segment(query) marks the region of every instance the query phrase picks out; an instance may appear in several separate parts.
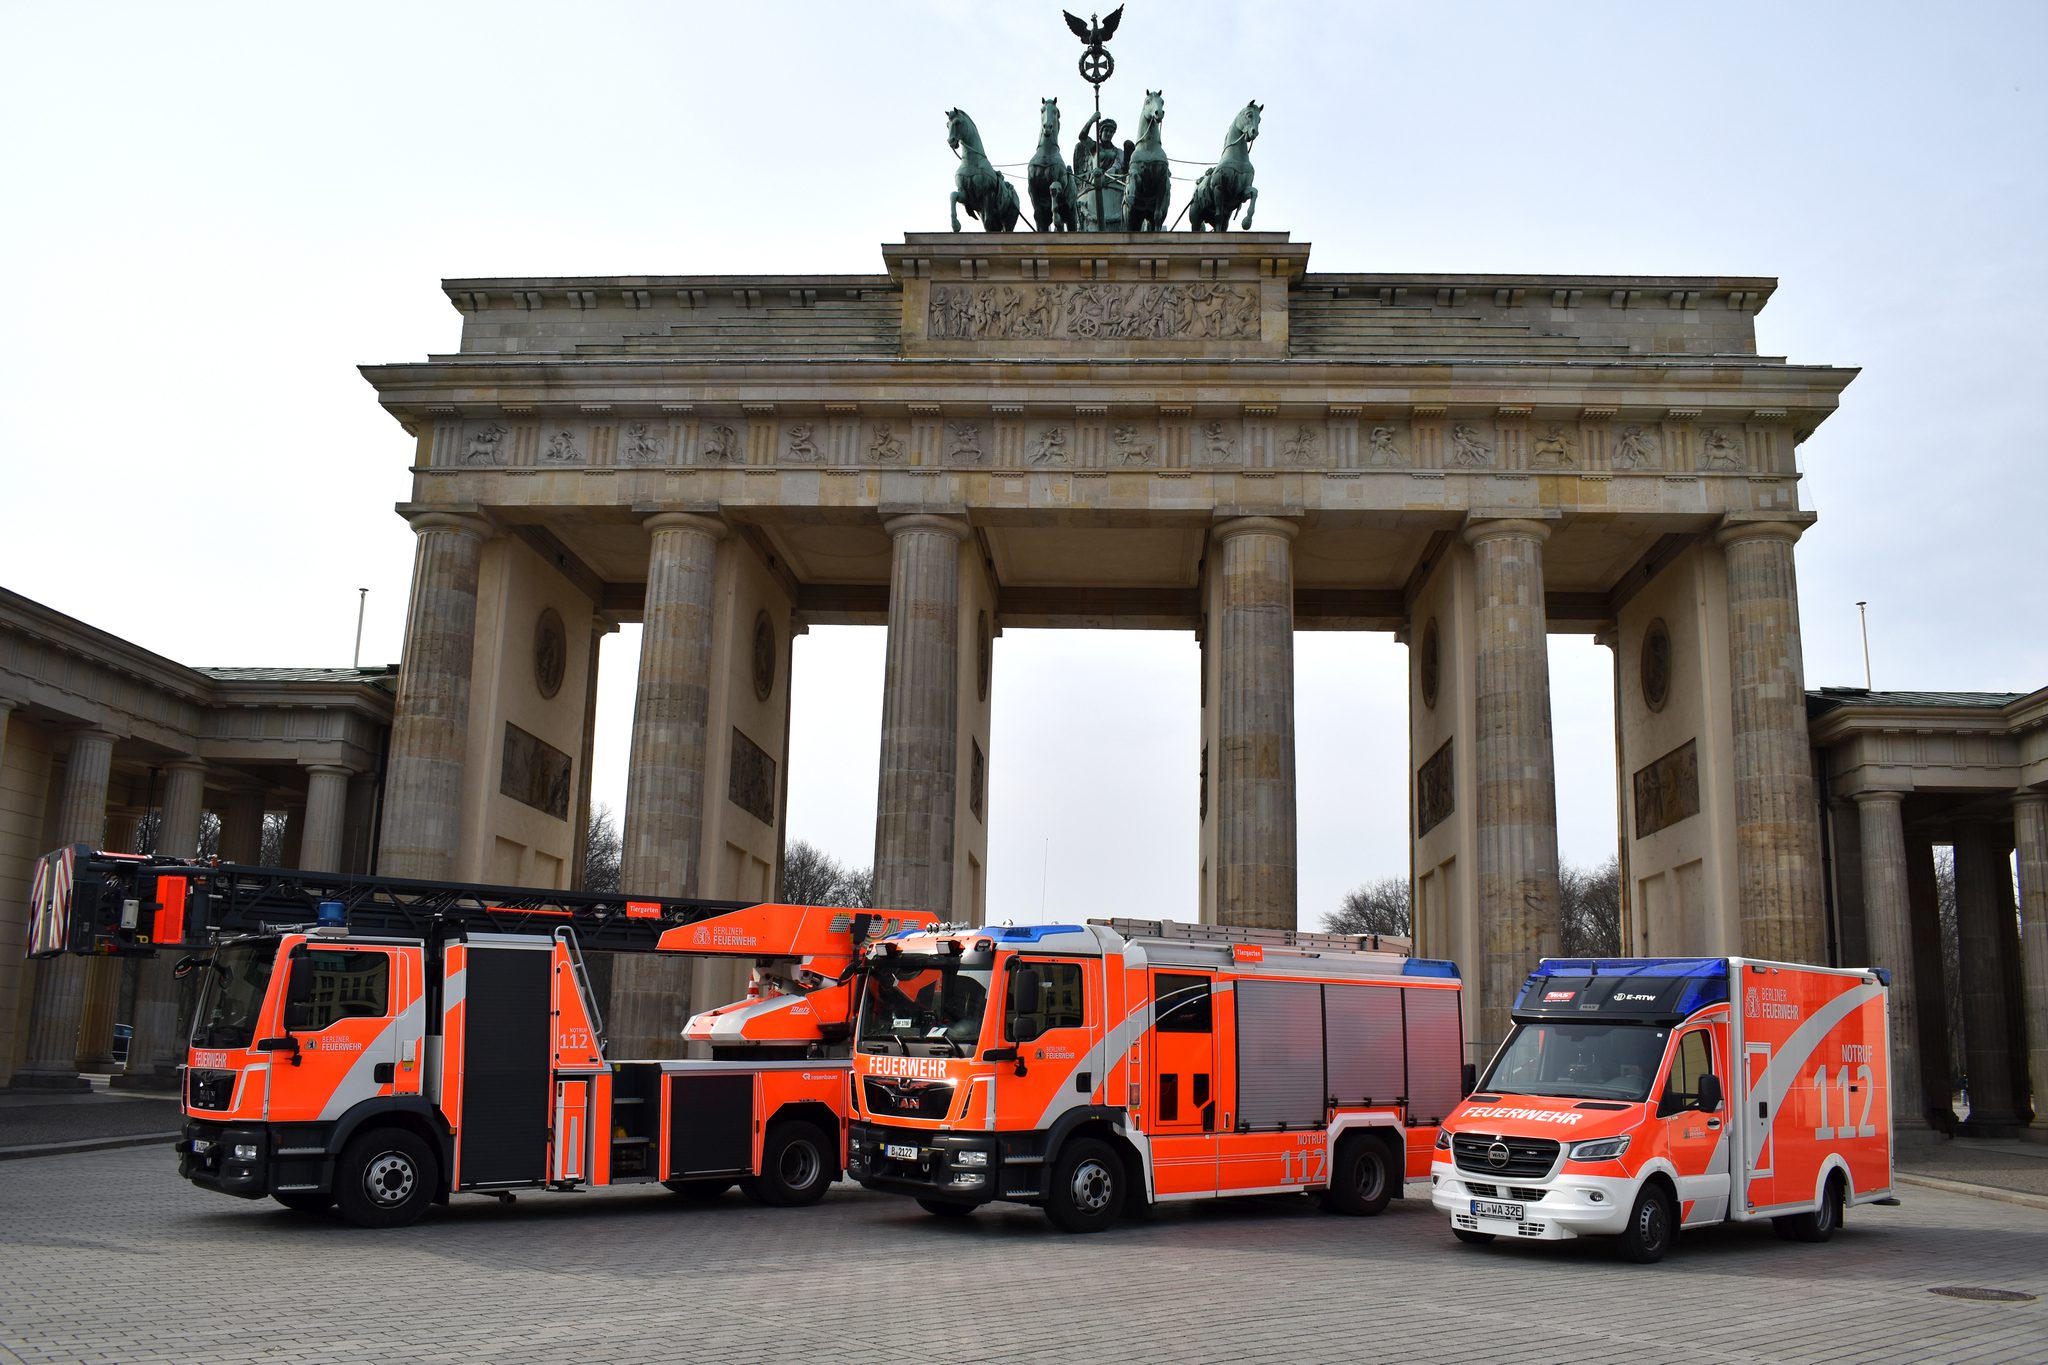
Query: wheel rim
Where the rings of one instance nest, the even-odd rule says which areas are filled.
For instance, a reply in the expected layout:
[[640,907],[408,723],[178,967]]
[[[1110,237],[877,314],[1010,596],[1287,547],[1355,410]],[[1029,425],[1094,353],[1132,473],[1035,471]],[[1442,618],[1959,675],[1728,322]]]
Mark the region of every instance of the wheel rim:
[[1098,1213],[1108,1208],[1112,1198],[1114,1187],[1112,1174],[1102,1162],[1090,1158],[1077,1165],[1070,1180],[1070,1195],[1075,1206],[1084,1212]]
[[1369,1202],[1378,1198],[1385,1183],[1385,1173],[1380,1162],[1368,1153],[1361,1156],[1355,1184],[1358,1196],[1361,1200]]
[[1666,1231],[1666,1216],[1662,1201],[1653,1198],[1645,1201],[1637,1217],[1637,1228],[1638,1238],[1645,1247],[1662,1246]]
[[823,1166],[817,1150],[809,1142],[797,1141],[790,1144],[783,1150],[778,1165],[779,1174],[784,1184],[793,1190],[807,1189],[816,1182]]
[[366,1166],[362,1183],[365,1194],[372,1202],[381,1206],[394,1206],[402,1204],[410,1197],[417,1183],[417,1173],[414,1163],[402,1152],[388,1151],[376,1155]]

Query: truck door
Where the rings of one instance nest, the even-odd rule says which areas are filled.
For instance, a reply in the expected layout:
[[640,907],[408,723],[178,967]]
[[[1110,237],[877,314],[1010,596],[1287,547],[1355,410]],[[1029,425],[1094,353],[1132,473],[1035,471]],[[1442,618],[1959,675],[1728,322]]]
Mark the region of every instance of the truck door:
[[1002,1075],[998,1087],[998,1127],[1045,1130],[1066,1110],[1094,1104],[1094,1094],[1106,1084],[1107,1073],[1098,1047],[1102,1015],[1101,960],[1062,960],[1021,956],[1012,959],[1006,982],[1005,1037],[1015,1041],[1018,1056],[1025,1066],[1024,1076]]
[[1657,1116],[1665,1127],[1665,1149],[1676,1170],[1682,1225],[1715,1223],[1726,1217],[1730,1187],[1729,1109],[1726,1100],[1711,1113],[1701,1101],[1702,1081],[1712,1075],[1726,1092],[1726,1023],[1706,1023],[1684,1028],[1675,1035]]
[[419,949],[305,941],[287,949],[290,967],[281,1008],[281,1033],[297,1043],[297,1051],[273,1051],[266,1117],[272,1122],[304,1122],[337,1119],[357,1103],[379,1096],[417,1090],[422,1032]]
[[1142,1086],[1143,1128],[1151,1135],[1155,1194],[1208,1193],[1217,1189],[1216,1096],[1217,1055],[1213,1008],[1213,975],[1209,972],[1153,970],[1149,973],[1153,1005]]

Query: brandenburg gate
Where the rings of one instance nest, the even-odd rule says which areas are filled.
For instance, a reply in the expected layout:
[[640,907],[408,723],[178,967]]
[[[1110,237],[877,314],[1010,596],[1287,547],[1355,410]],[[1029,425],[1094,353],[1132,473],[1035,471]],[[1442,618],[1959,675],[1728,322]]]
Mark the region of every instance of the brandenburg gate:
[[[1589,633],[1613,648],[1627,944],[1636,953],[1730,952],[1825,961],[1821,860],[1805,706],[1793,547],[1814,516],[1800,504],[1795,448],[1833,409],[1854,372],[1758,354],[1755,324],[1775,282],[1756,278],[1319,274],[1287,233],[1015,233],[909,234],[872,274],[459,279],[444,285],[463,322],[458,351],[364,372],[417,445],[407,517],[418,534],[414,582],[388,770],[380,861],[393,874],[566,885],[579,875],[600,637],[625,620],[644,625],[625,820],[625,885],[668,894],[771,899],[785,830],[791,639],[812,623],[883,623],[888,631],[874,881],[876,902],[975,921],[984,914],[995,636],[1036,626],[1193,630],[1201,643],[1200,901],[1185,918],[1290,927],[1298,917],[1292,643],[1296,630],[1391,630],[1409,646],[1411,847],[1417,950],[1464,967],[1475,1044],[1491,1045],[1529,964],[1556,944],[1558,862],[1546,634]],[[613,982],[615,1035],[676,1027],[674,1000],[654,1004],[623,961]],[[1116,910],[1073,903],[1059,917]]]

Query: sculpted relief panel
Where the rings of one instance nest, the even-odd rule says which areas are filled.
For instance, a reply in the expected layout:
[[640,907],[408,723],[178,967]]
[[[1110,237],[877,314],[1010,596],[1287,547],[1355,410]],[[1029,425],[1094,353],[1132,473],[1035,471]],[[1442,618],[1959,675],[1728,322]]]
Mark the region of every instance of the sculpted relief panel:
[[928,335],[933,340],[1257,339],[1261,333],[1261,304],[1257,286],[1210,283],[1129,284],[1105,282],[934,286],[929,296]]

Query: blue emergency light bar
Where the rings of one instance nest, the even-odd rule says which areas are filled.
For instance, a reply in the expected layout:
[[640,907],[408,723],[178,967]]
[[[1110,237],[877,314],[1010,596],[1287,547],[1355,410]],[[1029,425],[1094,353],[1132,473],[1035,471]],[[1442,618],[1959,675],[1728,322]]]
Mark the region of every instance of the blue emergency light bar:
[[316,925],[321,928],[345,928],[347,924],[347,913],[345,903],[339,900],[324,900],[318,903],[316,914]]

